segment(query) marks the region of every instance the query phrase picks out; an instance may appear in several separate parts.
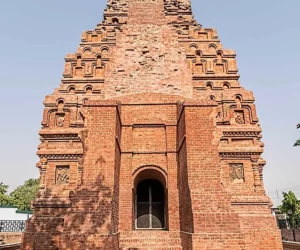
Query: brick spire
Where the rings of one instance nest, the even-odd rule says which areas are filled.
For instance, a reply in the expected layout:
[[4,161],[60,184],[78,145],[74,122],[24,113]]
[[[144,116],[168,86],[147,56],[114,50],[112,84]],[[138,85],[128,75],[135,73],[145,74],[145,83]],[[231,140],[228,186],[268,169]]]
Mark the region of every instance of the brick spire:
[[[204,28],[193,19],[190,0],[108,0],[103,21],[94,29],[83,33],[80,45],[75,53],[67,55],[63,78],[59,88],[45,98],[45,106],[40,134],[41,143],[38,149],[41,188],[37,198],[33,204],[35,212],[33,217],[28,223],[21,250],[44,250],[57,249],[61,250],[142,249],[207,249],[224,250],[267,249],[282,250],[280,234],[269,208],[270,201],[265,192],[262,179],[265,162],[261,157],[264,145],[261,140],[261,129],[258,122],[253,94],[240,86],[235,52],[222,46],[215,29]],[[146,178],[161,181],[166,195],[165,202],[153,210],[151,198],[148,216],[136,203],[137,184]],[[147,229],[168,227],[162,231],[151,230],[145,231],[136,230],[140,219],[149,225],[144,225]]]
[[146,1],[132,0],[128,0],[129,11],[129,15],[128,24],[143,24],[141,25],[150,24],[157,24],[155,25],[163,24],[167,24],[167,21],[165,17],[164,10],[164,1],[162,0],[151,0]]
[[130,23],[135,24],[166,24],[166,22],[178,22],[178,16],[180,16],[181,20],[188,18],[191,22],[192,18],[191,4],[190,0],[143,0],[145,1],[137,0],[108,0],[107,7],[104,13],[104,23],[118,22],[120,24]]

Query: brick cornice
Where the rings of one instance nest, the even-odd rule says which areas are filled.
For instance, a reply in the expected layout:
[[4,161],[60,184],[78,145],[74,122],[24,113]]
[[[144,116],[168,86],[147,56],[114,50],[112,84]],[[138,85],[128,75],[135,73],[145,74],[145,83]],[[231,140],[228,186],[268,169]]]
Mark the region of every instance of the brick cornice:
[[245,159],[250,159],[254,156],[260,156],[261,154],[261,152],[219,152],[220,157],[224,159],[234,159],[239,158],[243,159],[247,158]]

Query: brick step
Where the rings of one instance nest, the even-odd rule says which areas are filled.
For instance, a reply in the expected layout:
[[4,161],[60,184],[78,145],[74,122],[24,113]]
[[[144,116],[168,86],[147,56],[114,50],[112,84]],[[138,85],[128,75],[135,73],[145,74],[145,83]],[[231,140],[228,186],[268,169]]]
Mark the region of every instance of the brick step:
[[178,245],[176,246],[161,246],[157,245],[153,246],[149,245],[135,245],[131,246],[120,246],[119,250],[153,250],[151,249],[160,250],[183,250],[183,247]]
[[135,231],[125,232],[121,232],[120,237],[123,238],[143,237],[152,238],[167,238],[165,237],[172,238],[180,238],[180,234],[179,232],[167,231],[158,231],[152,230],[154,231],[148,230],[144,230],[146,231]]
[[131,239],[133,238],[126,240],[120,240],[120,245],[122,246],[131,245],[136,244],[134,245],[151,246],[149,245],[158,246],[156,245],[163,246],[176,246],[181,245],[181,239],[172,240],[168,239],[163,240],[155,239]]
[[172,247],[130,247],[128,248],[129,247],[122,248],[121,246],[120,250],[182,250],[184,249],[180,246],[176,247],[176,246]]
[[133,231],[131,232],[125,232],[121,233],[120,238],[120,245],[122,250],[150,250],[154,249],[159,250],[159,249],[164,250],[182,250],[180,234],[178,232],[160,231]]
[[122,237],[121,236],[120,241],[131,240],[140,240],[140,239],[144,241],[151,241],[155,240],[164,241],[174,241],[181,240],[181,238],[177,237],[167,237],[169,236],[163,237],[136,237],[132,236],[134,237]]

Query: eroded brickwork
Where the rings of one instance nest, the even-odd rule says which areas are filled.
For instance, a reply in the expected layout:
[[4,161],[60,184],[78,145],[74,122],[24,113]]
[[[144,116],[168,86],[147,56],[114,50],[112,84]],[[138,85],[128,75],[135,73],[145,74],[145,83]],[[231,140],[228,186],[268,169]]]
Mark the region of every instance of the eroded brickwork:
[[14,244],[19,243],[21,242],[22,234],[23,233],[5,233],[1,232],[0,235],[0,247],[3,244]]
[[[261,157],[263,147],[253,94],[240,86],[234,50],[224,49],[218,38],[216,30],[204,28],[193,19],[190,0],[109,0],[104,13],[104,20],[92,31],[84,32],[77,53],[67,55],[62,82],[52,95],[46,96],[41,132],[41,143],[38,149],[41,184],[38,196],[34,202],[35,214],[28,223],[22,246],[23,250],[154,249],[268,250],[282,250],[281,238],[275,220],[270,211],[270,199],[266,196],[263,185],[263,169],[265,162]],[[139,182],[146,179],[155,179],[161,182],[165,189],[165,216],[166,228],[162,230],[136,230],[136,189]]]

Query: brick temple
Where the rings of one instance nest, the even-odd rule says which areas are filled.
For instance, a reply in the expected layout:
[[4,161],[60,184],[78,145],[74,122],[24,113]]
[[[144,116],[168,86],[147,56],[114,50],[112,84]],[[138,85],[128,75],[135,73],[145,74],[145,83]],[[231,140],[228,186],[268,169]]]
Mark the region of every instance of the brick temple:
[[108,0],[103,20],[94,30],[83,33],[77,53],[67,55],[62,82],[53,94],[46,96],[38,151],[41,186],[38,195],[33,203],[34,215],[28,224],[23,239],[22,250],[89,250],[106,249],[209,250],[282,250],[281,236],[270,210],[271,203],[265,192],[263,184],[263,170],[265,162],[261,157],[264,146],[252,92],[240,87],[235,51],[223,48],[215,29],[204,28],[193,18],[190,0]]

